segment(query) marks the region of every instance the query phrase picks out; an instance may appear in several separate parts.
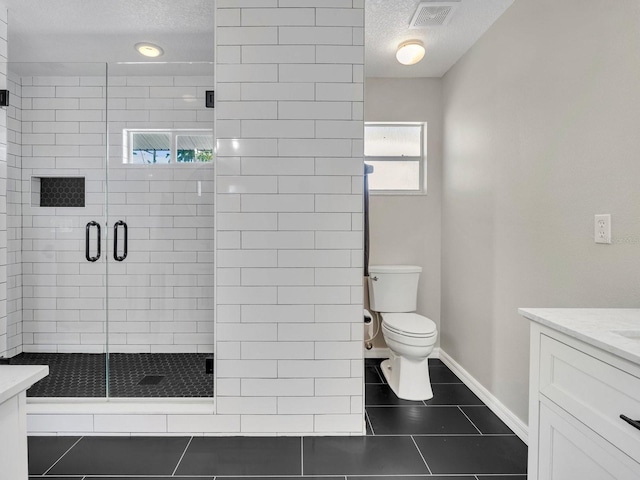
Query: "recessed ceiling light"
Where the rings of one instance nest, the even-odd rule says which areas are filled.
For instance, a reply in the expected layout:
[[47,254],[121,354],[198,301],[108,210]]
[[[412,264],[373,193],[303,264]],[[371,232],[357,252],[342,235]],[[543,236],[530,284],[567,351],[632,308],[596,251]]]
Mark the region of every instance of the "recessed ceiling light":
[[150,43],[143,42],[145,43],[137,43],[134,48],[141,54],[147,57],[155,58],[163,55],[164,51],[160,46]]
[[425,48],[422,42],[418,40],[410,40],[399,45],[396,55],[398,62],[404,65],[413,65],[421,61],[425,55]]

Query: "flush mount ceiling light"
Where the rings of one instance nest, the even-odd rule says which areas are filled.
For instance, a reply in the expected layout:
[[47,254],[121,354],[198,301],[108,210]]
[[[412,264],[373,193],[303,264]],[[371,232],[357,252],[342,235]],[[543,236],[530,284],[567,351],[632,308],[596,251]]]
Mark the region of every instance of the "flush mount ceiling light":
[[138,43],[135,45],[135,49],[144,56],[154,58],[163,55],[164,51],[160,46],[150,43],[145,42],[143,43]]
[[425,48],[422,42],[418,40],[410,40],[399,45],[396,55],[398,62],[404,65],[413,65],[421,61],[425,55]]

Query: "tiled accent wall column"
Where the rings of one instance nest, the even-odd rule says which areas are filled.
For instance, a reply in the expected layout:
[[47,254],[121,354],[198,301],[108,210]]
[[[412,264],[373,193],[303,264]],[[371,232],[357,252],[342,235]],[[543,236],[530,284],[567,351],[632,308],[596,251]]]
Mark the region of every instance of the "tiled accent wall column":
[[[7,112],[6,107],[0,107],[0,356],[6,356],[8,347],[7,300]],[[0,4],[0,89],[7,89],[7,9]]]
[[217,413],[240,415],[240,431],[244,434],[276,433],[363,434],[362,222],[363,88],[363,0],[218,0],[217,19],[218,142],[217,363]]

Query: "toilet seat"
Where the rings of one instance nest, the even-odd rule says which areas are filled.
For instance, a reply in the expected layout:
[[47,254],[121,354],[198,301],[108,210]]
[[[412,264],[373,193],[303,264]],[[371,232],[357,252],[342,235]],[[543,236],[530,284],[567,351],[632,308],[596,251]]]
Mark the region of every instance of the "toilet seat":
[[437,335],[437,328],[435,323],[427,317],[413,313],[382,313],[381,315],[383,320],[382,325],[390,332],[407,337],[416,338],[429,338]]

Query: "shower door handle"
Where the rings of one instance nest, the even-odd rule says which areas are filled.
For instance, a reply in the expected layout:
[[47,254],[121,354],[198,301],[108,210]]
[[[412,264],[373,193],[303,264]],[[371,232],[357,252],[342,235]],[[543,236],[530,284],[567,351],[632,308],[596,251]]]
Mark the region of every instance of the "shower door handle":
[[[101,254],[101,227],[96,221],[92,221],[86,224],[86,230],[85,253],[86,261],[92,262],[96,262],[100,258]],[[91,227],[95,227],[93,226],[97,227],[97,252],[96,256],[90,256],[90,235]]]
[[[120,220],[114,224],[114,250],[113,254],[116,261],[123,261],[127,257],[128,251],[128,226],[124,221]],[[122,226],[124,230],[123,255],[121,256],[118,255],[118,231],[120,226]]]

